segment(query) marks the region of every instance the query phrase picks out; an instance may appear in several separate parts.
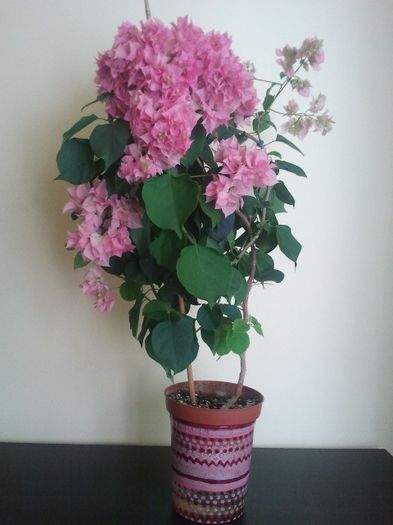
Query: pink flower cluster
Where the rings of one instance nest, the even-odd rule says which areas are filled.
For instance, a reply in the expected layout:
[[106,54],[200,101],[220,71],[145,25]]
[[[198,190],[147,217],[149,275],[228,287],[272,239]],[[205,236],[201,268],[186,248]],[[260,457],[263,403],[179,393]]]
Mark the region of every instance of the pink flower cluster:
[[168,27],[158,20],[143,22],[140,29],[128,22],[120,26],[111,49],[98,56],[96,80],[100,93],[107,92],[111,94],[106,101],[106,110],[111,116],[121,118],[129,122],[136,147],[128,148],[118,175],[130,181],[143,180],[163,170],[176,165],[189,148],[191,132],[200,117],[208,133],[222,124],[226,124],[233,114],[238,123],[254,113],[258,101],[252,80],[253,76],[233,53],[230,47],[231,41],[227,34],[205,33],[186,18],[179,18],[176,23]]
[[108,266],[111,255],[121,257],[125,252],[135,251],[128,229],[140,227],[141,210],[137,202],[127,197],[120,197],[113,195],[109,197],[105,181],[95,179],[92,185],[84,184],[70,187],[68,191],[70,199],[64,208],[64,212],[69,212],[81,219],[76,231],[68,232],[66,248],[79,250],[86,261],[90,261],[102,266]]
[[240,144],[234,136],[220,142],[215,155],[216,162],[222,163],[222,169],[218,175],[213,175],[213,180],[207,185],[205,193],[206,201],[215,201],[215,209],[221,209],[226,217],[240,208],[243,204],[243,197],[249,195],[254,195],[254,188],[269,187],[277,183],[277,179],[274,169],[274,165],[270,160],[265,150],[256,147],[256,145],[249,147]]
[[292,78],[295,73],[295,66],[297,61],[301,61],[301,65],[307,72],[310,66],[315,70],[319,70],[321,65],[324,61],[324,52],[322,48],[323,42],[315,37],[304,39],[304,41],[300,48],[292,47],[287,45],[282,49],[276,49],[276,55],[280,58],[276,61],[282,68],[287,77]]
[[[306,38],[300,48],[292,47],[287,45],[282,49],[276,50],[276,54],[280,57],[277,61],[283,69],[284,73],[288,78],[292,89],[297,91],[302,97],[309,97],[311,85],[307,79],[302,79],[294,74],[302,67],[307,71],[311,68],[315,70],[319,70],[321,65],[324,61],[324,52],[322,48],[323,42],[315,37],[312,38]],[[285,114],[290,119],[282,125],[282,131],[287,132],[303,140],[310,130],[321,132],[324,136],[331,130],[334,122],[326,110],[322,113],[327,98],[321,94],[312,99],[306,111],[299,113],[299,107],[296,101],[292,99],[284,106]]]
[[101,312],[110,312],[115,304],[115,297],[112,293],[111,295],[109,286],[104,282],[101,269],[98,266],[94,265],[86,274],[80,286],[84,295],[95,297],[95,302],[94,304],[95,308]]
[[315,132],[320,132],[324,136],[331,130],[334,122],[327,111],[323,112],[326,101],[326,97],[320,93],[317,97],[313,97],[306,112],[302,113],[298,113],[299,107],[294,99],[289,100],[288,104],[284,108],[286,115],[290,117],[288,121],[283,124],[282,129],[283,132],[287,132],[303,140],[311,129]]

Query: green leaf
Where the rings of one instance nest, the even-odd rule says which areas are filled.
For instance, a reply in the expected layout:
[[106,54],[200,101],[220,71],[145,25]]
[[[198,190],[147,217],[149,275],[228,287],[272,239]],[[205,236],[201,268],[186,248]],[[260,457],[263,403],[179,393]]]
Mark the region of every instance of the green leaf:
[[105,172],[103,176],[105,181],[109,197],[115,193],[118,197],[128,195],[131,189],[131,185],[124,179],[120,178],[117,174],[121,163],[121,159],[119,159],[115,162],[105,171],[105,162],[103,159],[99,159],[95,162],[100,164],[99,169],[102,165],[102,171]]
[[256,197],[252,196],[246,196],[244,197],[243,198],[243,204],[242,211],[249,217],[250,217],[255,214],[257,210],[261,208],[261,204],[260,202]]
[[205,143],[202,152],[200,156],[203,161],[211,168],[215,169],[217,165],[214,159],[214,157],[209,145],[206,141]]
[[160,286],[164,279],[167,272],[164,268],[157,264],[157,263],[153,256],[149,253],[145,253],[139,258],[139,262],[142,272],[144,276],[144,282],[147,284],[156,284]]
[[286,204],[294,206],[295,204],[295,200],[287,188],[283,181],[279,181],[274,187],[274,190],[278,198],[279,199]]
[[201,328],[201,335],[202,339],[209,347],[213,354],[215,354],[215,340],[216,342],[215,332],[213,331]]
[[102,102],[106,100],[107,98],[111,96],[111,93],[104,92],[106,93],[100,93],[102,94],[98,95],[96,99],[88,103],[81,108],[81,112],[82,111],[88,107],[98,102]]
[[250,328],[249,324],[245,321],[242,319],[235,319],[232,324],[232,331],[235,332],[248,332]]
[[141,284],[139,283],[134,282],[130,280],[125,281],[120,287],[120,295],[124,301],[133,301],[137,298],[139,291],[140,293]]
[[167,229],[175,231],[179,238],[182,238],[182,226],[197,206],[200,189],[198,184],[186,176],[179,176],[175,177],[165,173],[164,175],[153,177],[144,183],[142,194],[143,200],[145,204],[147,214],[152,222],[162,229]]
[[[257,250],[256,255],[256,261],[255,278],[260,281],[260,275],[265,271],[273,269],[274,265],[273,259],[266,253],[262,250]],[[251,269],[251,258],[249,254],[247,254],[242,257],[237,266],[244,276],[249,276]]]
[[218,326],[222,317],[220,309],[215,306],[211,309],[206,305],[202,305],[199,309],[197,315],[197,321],[201,328],[208,331],[214,331]]
[[264,232],[257,241],[256,244],[260,250],[261,251],[266,253],[270,252],[277,246],[276,231],[274,227],[270,227],[272,228],[268,231]]
[[84,116],[80,119],[70,128],[63,134],[63,141],[69,140],[71,137],[80,131],[99,118],[94,114],[90,114],[92,115]]
[[210,202],[206,202],[205,198],[202,194],[200,195],[199,196],[199,203],[202,210],[205,215],[209,217],[210,221],[211,219],[212,228],[215,228],[220,222],[222,217],[222,213],[218,210],[214,208],[213,204]]
[[133,336],[136,337],[137,335],[139,320],[140,312],[143,301],[143,294],[140,292],[137,297],[135,303],[129,312],[129,322],[131,331]]
[[271,256],[268,255],[268,254],[258,250],[256,254],[256,269],[259,271],[263,271],[267,269],[271,269],[274,268],[274,262]]
[[227,347],[233,352],[239,355],[243,354],[249,347],[250,341],[248,334],[244,332],[237,331],[227,332],[226,341]]
[[281,251],[291,260],[296,264],[299,255],[302,247],[300,243],[296,240],[294,236],[292,235],[290,227],[285,225],[278,225],[276,228],[276,232],[278,244]]
[[274,188],[271,193],[270,199],[269,202],[269,208],[276,214],[282,213],[286,213],[286,210],[284,204],[277,196],[274,190]]
[[258,112],[256,117],[253,121],[253,128],[254,132],[259,133],[261,133],[267,129],[272,125],[269,112]]
[[221,254],[222,254],[227,251],[227,247],[225,241],[218,242],[211,238],[211,237],[204,235],[202,235],[199,240],[199,244],[206,247],[210,248],[216,251]]
[[148,218],[146,214],[144,214],[141,221],[141,227],[139,228],[131,229],[131,237],[136,247],[139,256],[148,253],[151,237],[151,223]]
[[227,139],[235,135],[239,143],[243,142],[245,138],[245,134],[244,131],[240,130],[235,127],[231,126],[226,126],[223,124],[218,127],[216,131],[217,135],[217,137],[219,141]]
[[226,217],[222,213],[221,219],[217,227],[210,229],[208,233],[210,237],[211,237],[218,242],[228,238],[228,236],[233,230],[235,222],[235,214],[231,214]]
[[202,124],[197,124],[193,130],[191,137],[193,141],[189,149],[181,160],[180,163],[188,169],[197,159],[202,153],[205,144],[206,138],[206,132]]
[[171,230],[163,230],[155,240],[150,245],[149,250],[152,256],[154,257],[158,264],[170,270],[175,270],[178,258],[181,251],[184,246],[184,242]]
[[60,173],[56,180],[63,180],[75,185],[86,183],[93,179],[95,176],[94,159],[93,153],[90,147],[89,140],[73,138],[63,143],[57,155],[57,165]]
[[97,126],[93,131],[90,137],[90,144],[96,156],[104,159],[106,168],[107,169],[117,160],[122,156],[130,136],[130,132],[128,123],[122,120],[117,120],[110,123]]
[[189,293],[198,298],[206,300],[211,307],[221,296],[226,296],[230,287],[232,278],[232,268],[230,262],[226,257],[211,249],[198,245],[195,245],[184,248],[182,251],[176,267],[178,277],[181,283]]
[[269,110],[274,101],[275,97],[274,96],[270,94],[266,94],[265,98],[263,102],[263,107],[265,111]]
[[237,306],[229,304],[220,304],[219,307],[223,315],[227,316],[228,318],[232,320],[241,319],[242,315],[241,311],[240,310]]
[[214,333],[215,338],[214,341],[214,352],[221,356],[228,354],[232,349],[228,346],[227,337],[229,333],[230,335],[232,328],[232,321],[227,318],[222,318],[220,324],[217,328]]
[[248,291],[247,284],[241,272],[237,269],[232,267],[231,283],[226,297],[230,300],[234,296],[236,306],[237,305],[241,304],[246,296]]
[[150,330],[155,326],[156,322],[151,320],[152,319],[144,318],[142,324],[141,329],[137,337],[138,341],[142,347],[144,342],[147,332]]
[[263,283],[269,281],[280,283],[284,278],[284,273],[278,270],[271,268],[273,269],[267,269],[260,272],[256,275],[256,279],[261,282]]
[[262,276],[266,275],[266,272],[271,272],[274,267],[274,262],[272,258],[266,253],[261,250],[257,250],[256,259],[256,266],[255,277],[257,281],[264,282],[261,280]]
[[275,163],[278,168],[295,174],[298,176],[303,177],[307,177],[303,169],[296,165],[285,161],[277,160],[276,159]]
[[152,332],[152,348],[157,359],[162,365],[177,373],[187,368],[189,364],[193,362],[197,355],[198,351],[198,343],[195,331],[194,321],[191,317],[183,316],[180,319],[164,321],[155,326]]
[[77,252],[74,258],[73,266],[75,270],[83,267],[89,264],[90,261],[84,259],[81,253],[82,252]]
[[137,260],[132,260],[134,261],[129,261],[125,263],[124,270],[124,274],[126,278],[139,283],[141,284],[144,283],[144,277]]
[[283,143],[287,145],[298,152],[302,155],[304,156],[303,152],[294,144],[289,140],[285,137],[279,134],[277,134],[276,141],[279,142]]
[[249,319],[253,327],[258,334],[262,336],[264,335],[262,327],[260,323],[254,316],[250,316],[250,318]]
[[270,156],[274,156],[279,158],[280,160],[282,157],[281,153],[280,153],[276,151],[271,151],[267,154]]
[[173,384],[173,374],[172,372],[167,366],[160,362],[160,359],[155,355],[152,343],[152,336],[153,335],[149,334],[146,339],[145,342],[145,348],[147,353],[149,357],[155,361],[160,364],[166,373],[166,375],[172,382]]
[[185,302],[186,310],[191,303],[197,305],[199,304],[196,299],[187,292],[177,279],[176,275],[172,274],[167,274],[163,285],[158,292],[159,299],[163,301],[171,304],[173,308],[178,308],[178,297],[179,295],[183,296]]
[[144,307],[143,311],[143,315],[147,318],[159,321],[167,319],[169,314],[171,310],[171,306],[167,303],[159,300],[152,300]]

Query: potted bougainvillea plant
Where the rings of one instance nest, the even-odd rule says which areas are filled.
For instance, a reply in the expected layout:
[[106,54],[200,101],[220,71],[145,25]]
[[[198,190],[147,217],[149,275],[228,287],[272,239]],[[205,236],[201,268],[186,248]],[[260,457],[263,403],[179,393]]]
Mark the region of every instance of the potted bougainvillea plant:
[[[204,31],[184,17],[169,26],[151,18],[145,1],[147,20],[138,27],[126,21],[119,27],[112,48],[98,55],[96,77],[98,98],[83,108],[101,102],[104,116],[85,115],[65,133],[57,159],[59,179],[71,183],[64,211],[70,213],[77,226],[67,234],[66,249],[75,251],[74,268],[87,266],[81,286],[82,292],[95,299],[95,309],[109,313],[117,295],[130,302],[129,321],[131,331],[152,359],[161,365],[170,379],[177,373],[187,369],[188,382],[169,385],[165,393],[172,426],[173,501],[175,510],[185,518],[203,523],[227,523],[243,514],[250,462],[254,424],[261,410],[263,395],[243,385],[250,328],[262,335],[261,323],[249,313],[248,300],[253,283],[281,282],[285,275],[275,267],[273,257],[276,247],[296,264],[301,247],[288,226],[279,222],[278,214],[296,202],[284,182],[286,176],[306,176],[302,168],[281,158],[287,147],[302,153],[284,134],[303,139],[310,130],[327,134],[334,123],[324,108],[325,96],[310,97],[310,84],[303,74],[319,68],[324,59],[321,39],[307,38],[299,48],[287,46],[277,51],[280,74],[275,82],[257,78],[252,64],[243,62],[232,52],[229,35]],[[238,383],[194,381],[191,366],[203,341],[218,358],[232,352],[241,357]],[[259,101],[253,81],[261,81],[268,89]],[[119,278],[118,291],[111,288],[104,275],[111,274]],[[88,140],[75,135],[95,123]],[[306,101],[302,110],[293,97],[299,95]],[[290,90],[290,99],[282,103],[282,93]]]

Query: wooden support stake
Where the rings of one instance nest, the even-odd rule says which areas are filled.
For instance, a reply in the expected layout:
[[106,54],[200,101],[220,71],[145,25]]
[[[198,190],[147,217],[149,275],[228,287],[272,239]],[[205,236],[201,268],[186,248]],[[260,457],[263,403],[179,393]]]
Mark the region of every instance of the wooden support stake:
[[[196,401],[195,386],[194,382],[193,375],[192,365],[190,364],[187,368],[187,375],[189,390],[192,405],[196,405]],[[181,314],[185,314],[185,308],[184,299],[183,297],[179,295],[178,298],[179,310]]]

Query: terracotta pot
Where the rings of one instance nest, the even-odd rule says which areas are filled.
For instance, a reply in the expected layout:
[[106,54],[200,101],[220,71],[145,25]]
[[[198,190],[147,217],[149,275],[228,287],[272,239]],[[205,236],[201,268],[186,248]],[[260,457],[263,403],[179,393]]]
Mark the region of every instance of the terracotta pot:
[[[168,397],[172,393],[181,390],[188,390],[188,383],[177,383],[165,389],[166,405],[171,417],[172,441],[172,489],[174,510],[183,517],[196,522],[208,524],[223,524],[234,520],[243,515],[247,490],[251,458],[254,424],[261,411],[263,396],[258,392],[245,386],[243,391],[245,396],[257,400],[256,404],[249,407],[234,409],[214,409],[200,408],[182,404]],[[211,381],[195,381],[195,388],[198,393],[213,393],[219,395],[232,395],[236,385],[231,383]]]

